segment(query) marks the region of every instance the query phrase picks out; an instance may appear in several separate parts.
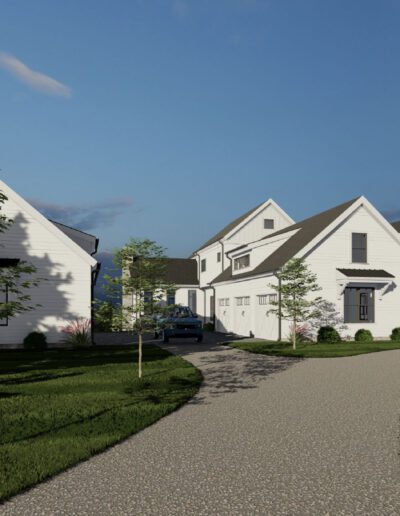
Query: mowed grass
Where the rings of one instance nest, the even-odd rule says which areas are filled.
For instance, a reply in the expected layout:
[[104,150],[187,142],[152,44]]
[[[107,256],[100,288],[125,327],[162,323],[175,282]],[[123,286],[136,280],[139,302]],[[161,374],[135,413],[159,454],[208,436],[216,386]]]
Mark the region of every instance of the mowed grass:
[[296,350],[292,350],[292,344],[287,342],[259,341],[236,341],[228,343],[230,346],[250,352],[260,354],[280,356],[289,356],[309,358],[326,358],[352,356],[362,354],[390,350],[400,349],[400,342],[385,341],[363,342],[348,341],[339,343],[297,343]]
[[79,462],[146,427],[182,405],[198,391],[202,378],[200,371],[186,361],[155,346],[145,345],[143,377],[140,382],[137,377],[137,352],[133,348],[121,347],[97,347],[78,350],[55,350],[43,352],[5,351],[0,352],[0,501],[5,499]]

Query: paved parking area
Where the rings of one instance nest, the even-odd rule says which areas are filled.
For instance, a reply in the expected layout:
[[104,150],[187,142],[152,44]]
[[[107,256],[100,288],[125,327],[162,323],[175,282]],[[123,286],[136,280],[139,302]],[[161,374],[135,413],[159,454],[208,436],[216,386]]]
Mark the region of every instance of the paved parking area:
[[9,515],[241,515],[400,515],[399,436],[400,392],[400,350],[346,358],[298,360],[252,354],[218,345],[218,337],[208,337],[204,344],[176,341],[163,346],[191,361],[204,372],[204,384],[196,397],[184,407],[122,443],[15,498],[0,508],[0,514]]

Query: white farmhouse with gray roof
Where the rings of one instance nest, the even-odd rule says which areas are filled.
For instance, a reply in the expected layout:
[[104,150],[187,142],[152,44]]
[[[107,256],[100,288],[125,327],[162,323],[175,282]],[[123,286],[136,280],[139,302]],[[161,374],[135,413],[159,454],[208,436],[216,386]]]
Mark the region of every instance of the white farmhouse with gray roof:
[[[38,287],[31,288],[27,292],[31,297],[31,305],[40,304],[35,310],[23,313],[15,317],[0,321],[0,347],[18,347],[29,332],[38,331],[45,333],[49,344],[57,344],[66,337],[61,328],[77,319],[91,319],[91,312],[93,289],[99,267],[98,261],[92,256],[97,252],[98,239],[94,236],[47,219],[31,205],[0,180],[0,190],[9,198],[2,206],[2,213],[14,221],[10,228],[0,234],[0,266],[5,266],[20,260],[24,260],[33,264],[38,269],[35,275],[42,279]],[[0,296],[12,298],[12,293],[2,292]]]
[[[353,337],[358,328],[369,328],[375,338],[388,338],[393,328],[400,325],[400,222],[390,224],[365,197],[360,197],[296,223],[271,199],[232,222],[193,253],[191,257],[179,262],[179,279],[172,259],[168,279],[178,286],[174,302],[190,306],[206,322],[215,320],[216,330],[274,340],[288,337],[289,323],[269,313],[271,300],[275,300],[277,293],[268,285],[277,283],[276,272],[293,257],[304,258],[314,273],[322,290],[318,295],[335,304],[347,328],[344,335]],[[187,278],[182,272],[184,262]]]

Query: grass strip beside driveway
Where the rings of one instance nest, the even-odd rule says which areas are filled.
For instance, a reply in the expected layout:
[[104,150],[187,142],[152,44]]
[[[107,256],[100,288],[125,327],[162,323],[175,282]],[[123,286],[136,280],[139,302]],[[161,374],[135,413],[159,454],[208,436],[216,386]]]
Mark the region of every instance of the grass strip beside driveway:
[[145,345],[144,350],[144,369],[142,381],[137,378],[137,349],[117,346],[74,350],[55,350],[43,352],[9,351],[0,351],[0,501],[5,499],[97,453],[148,426],[185,403],[198,391],[202,378],[200,371],[183,359],[155,346]]
[[292,344],[287,342],[260,341],[238,341],[226,343],[232,347],[254,353],[278,356],[313,358],[329,358],[350,356],[382,351],[400,349],[400,342],[385,341],[365,342],[346,341],[339,343],[298,343],[296,351],[292,349]]

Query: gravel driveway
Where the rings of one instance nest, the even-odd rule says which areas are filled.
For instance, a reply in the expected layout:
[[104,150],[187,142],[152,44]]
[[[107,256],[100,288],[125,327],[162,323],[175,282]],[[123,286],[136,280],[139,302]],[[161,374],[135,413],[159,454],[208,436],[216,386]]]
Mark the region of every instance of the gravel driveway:
[[183,341],[164,345],[168,349],[184,356],[203,371],[205,382],[197,397],[181,409],[119,445],[13,499],[0,508],[0,514],[9,515],[225,515],[381,515],[400,515],[399,437],[400,391],[400,350],[345,358],[297,360],[251,354],[217,345],[210,337],[208,342],[199,345]]

